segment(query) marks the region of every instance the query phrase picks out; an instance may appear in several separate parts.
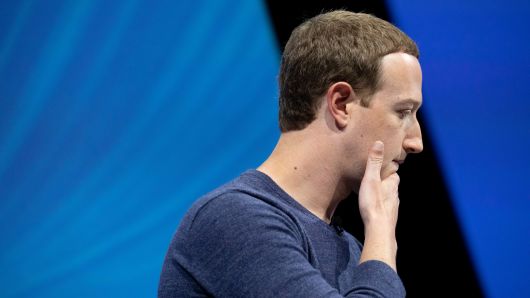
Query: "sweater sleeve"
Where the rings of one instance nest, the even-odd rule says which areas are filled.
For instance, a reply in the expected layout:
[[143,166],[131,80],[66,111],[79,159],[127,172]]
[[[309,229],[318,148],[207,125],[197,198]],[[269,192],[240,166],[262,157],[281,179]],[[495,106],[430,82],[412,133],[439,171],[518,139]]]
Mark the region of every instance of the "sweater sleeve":
[[[186,280],[193,280],[206,292],[217,297],[344,297],[323,278],[320,272],[309,263],[307,249],[304,245],[304,234],[299,228],[294,220],[273,206],[241,193],[226,193],[219,197],[211,200],[200,208],[194,215],[181,225],[172,242],[166,258],[166,263],[178,266],[178,272],[187,274]],[[396,273],[387,264],[377,261],[369,261],[354,267],[355,287],[346,292],[347,297],[404,297],[404,289]],[[177,285],[185,285],[181,275],[170,277],[178,280]],[[166,273],[165,280],[170,279]],[[186,290],[181,287],[180,291]]]

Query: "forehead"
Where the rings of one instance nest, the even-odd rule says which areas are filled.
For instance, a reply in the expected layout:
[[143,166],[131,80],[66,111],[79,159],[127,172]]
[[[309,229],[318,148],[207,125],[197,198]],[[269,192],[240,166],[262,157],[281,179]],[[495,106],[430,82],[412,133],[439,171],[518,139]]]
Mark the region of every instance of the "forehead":
[[403,101],[405,100],[420,105],[422,101],[422,93],[421,89],[422,85],[422,75],[420,65],[416,57],[403,53],[394,53],[386,55],[382,58],[380,66],[380,78],[379,87],[376,94],[384,96],[393,100],[394,101]]

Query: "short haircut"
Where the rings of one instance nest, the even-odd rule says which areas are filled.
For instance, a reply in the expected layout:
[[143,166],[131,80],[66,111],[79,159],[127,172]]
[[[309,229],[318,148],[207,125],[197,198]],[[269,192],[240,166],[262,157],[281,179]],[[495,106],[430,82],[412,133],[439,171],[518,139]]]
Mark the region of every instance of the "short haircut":
[[379,70],[382,57],[388,54],[399,52],[407,53],[418,58],[419,52],[415,42],[400,30],[388,22],[368,14],[337,10],[315,16],[309,19],[294,29],[285,47],[282,57],[279,76],[279,116],[280,128],[282,132],[303,129],[315,119],[320,103],[320,98],[332,84],[342,81],[349,83],[357,94],[361,98],[362,104],[367,106],[372,95],[378,90],[380,77]]

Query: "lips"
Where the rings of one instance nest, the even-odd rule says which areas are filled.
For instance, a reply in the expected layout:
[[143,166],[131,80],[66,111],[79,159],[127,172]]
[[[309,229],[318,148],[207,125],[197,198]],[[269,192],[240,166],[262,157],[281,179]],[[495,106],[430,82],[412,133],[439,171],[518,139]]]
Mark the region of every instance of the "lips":
[[404,163],[404,160],[393,160],[393,162],[398,163],[396,164],[400,165]]

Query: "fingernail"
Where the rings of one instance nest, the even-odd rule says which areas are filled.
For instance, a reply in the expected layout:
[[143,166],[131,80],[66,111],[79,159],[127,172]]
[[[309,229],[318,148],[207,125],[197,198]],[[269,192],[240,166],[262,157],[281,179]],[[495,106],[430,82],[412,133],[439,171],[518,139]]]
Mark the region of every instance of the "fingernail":
[[384,149],[384,145],[383,142],[379,141],[376,141],[373,146],[373,149],[379,151],[383,150]]

